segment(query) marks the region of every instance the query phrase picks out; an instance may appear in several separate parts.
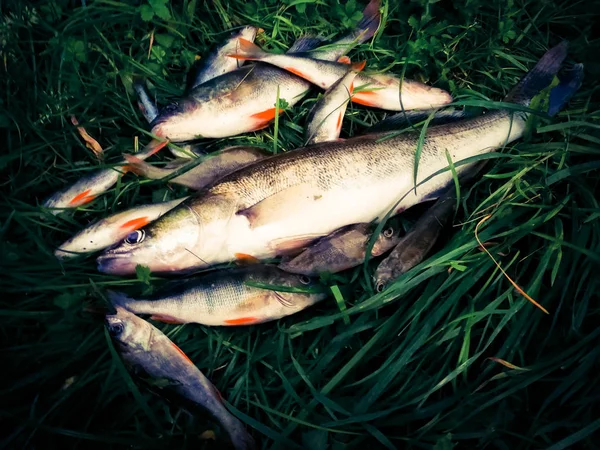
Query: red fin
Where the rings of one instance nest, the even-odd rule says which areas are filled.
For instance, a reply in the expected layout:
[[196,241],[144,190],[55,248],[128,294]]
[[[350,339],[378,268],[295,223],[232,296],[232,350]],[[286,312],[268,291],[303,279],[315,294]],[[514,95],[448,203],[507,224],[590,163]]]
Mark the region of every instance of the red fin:
[[342,119],[343,115],[340,113],[338,116],[337,124],[336,126],[338,130],[341,129]]
[[119,227],[119,228],[124,229],[128,229],[126,230],[132,231],[136,230],[146,225],[150,222],[149,218],[146,216],[142,217],[140,217],[126,222]]
[[194,364],[188,356],[174,343],[172,341],[171,343],[174,349],[178,351],[184,358],[187,361],[193,365],[195,365]]
[[352,82],[349,89],[351,95],[353,93],[354,89],[354,82]]
[[359,72],[363,70],[366,64],[366,60],[363,61],[354,63],[351,64],[352,69],[355,71]]
[[159,321],[164,323],[173,324],[180,324],[185,323],[171,316],[162,314],[154,314],[149,317],[153,320]]
[[260,260],[254,256],[242,253],[235,253],[234,255],[236,259],[236,262],[244,264],[256,264],[260,263]]
[[169,143],[168,139],[163,141],[153,140],[145,147],[144,152],[147,152],[147,157],[154,155],[156,153],[165,147]]
[[303,72],[292,67],[285,67],[284,69],[289,72],[294,74],[300,77],[305,79],[309,79],[309,77],[303,73]]
[[74,206],[78,205],[82,205],[87,203],[91,201],[96,197],[94,196],[88,196],[92,189],[89,189],[75,196],[68,204]]
[[374,91],[363,91],[353,95],[352,102],[363,105],[373,107],[378,107],[378,103],[372,98],[376,95]]
[[351,64],[351,59],[347,56],[341,56],[338,60],[337,62],[345,64]]
[[229,325],[245,325],[250,324],[257,323],[259,319],[255,317],[243,317],[243,318],[224,320],[224,324],[225,323]]
[[[272,108],[262,112],[251,115],[250,117],[257,120],[258,122],[254,131],[261,129],[269,125],[270,122],[274,120],[275,116],[276,109]],[[284,112],[280,107],[279,112],[280,114]]]
[[238,38],[238,49],[239,53],[232,54],[226,55],[238,60],[251,60],[260,59],[260,58],[264,52],[257,45],[252,42],[248,40],[243,38]]

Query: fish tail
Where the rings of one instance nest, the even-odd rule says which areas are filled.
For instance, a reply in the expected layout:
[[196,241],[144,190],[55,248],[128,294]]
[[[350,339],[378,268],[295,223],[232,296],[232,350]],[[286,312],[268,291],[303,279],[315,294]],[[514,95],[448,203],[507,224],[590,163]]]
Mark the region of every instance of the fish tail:
[[239,60],[259,60],[263,58],[269,54],[252,42],[243,38],[238,38],[238,47],[237,52],[233,54],[229,54],[228,56]]
[[357,38],[359,44],[371,39],[377,31],[380,25],[381,18],[379,8],[380,10],[380,0],[371,0],[363,12],[363,16],[353,33]]
[[307,52],[316,48],[323,42],[323,38],[316,36],[307,35],[300,38],[295,41],[286,53],[288,54],[293,53],[300,53]]
[[141,176],[146,176],[149,171],[150,165],[141,159],[134,155],[128,154],[123,154],[124,159],[129,163],[125,166],[126,170]]
[[584,74],[584,68],[583,64],[575,64],[573,67],[559,75],[559,84],[552,89],[550,93],[548,115],[553,116],[559,112],[568,102],[580,87],[582,83]]
[[158,116],[159,112],[156,104],[152,101],[147,89],[144,78],[139,77],[135,77],[133,81],[133,88],[138,98],[138,107],[144,117],[149,124]]
[[560,68],[562,63],[567,56],[568,48],[568,41],[564,41],[547,51],[533,68],[527,74],[509,93],[506,97],[504,101],[528,106],[533,98],[541,91],[550,85]]
[[121,308],[128,309],[128,304],[134,299],[132,299],[121,292],[109,290],[106,291],[106,296],[111,305],[115,308]]

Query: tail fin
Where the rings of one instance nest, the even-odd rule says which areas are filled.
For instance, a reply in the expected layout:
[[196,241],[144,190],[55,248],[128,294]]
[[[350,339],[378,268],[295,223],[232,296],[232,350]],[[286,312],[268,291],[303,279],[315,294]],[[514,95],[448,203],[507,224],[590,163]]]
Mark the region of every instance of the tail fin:
[[316,36],[305,36],[296,40],[286,53],[288,54],[293,53],[300,53],[307,52],[316,48],[323,43],[323,38]]
[[584,68],[583,64],[575,64],[572,68],[559,75],[560,83],[552,89],[550,93],[548,115],[553,116],[559,112],[568,102],[580,87],[582,83],[584,74]]
[[227,55],[228,56],[238,60],[259,60],[263,58],[269,54],[253,43],[243,38],[238,38],[238,48],[236,53]]
[[116,291],[108,290],[106,292],[106,297],[110,303],[114,308],[120,307],[126,309],[130,301],[133,301],[133,299],[127,296],[124,293]]
[[150,123],[157,117],[159,113],[158,108],[152,100],[148,91],[144,80],[139,77],[135,77],[133,83],[133,88],[137,94],[138,100],[138,107],[142,113],[147,122]]
[[568,47],[568,43],[564,41],[546,52],[534,67],[509,93],[506,97],[504,101],[528,106],[533,97],[542,90],[550,85],[567,55]]

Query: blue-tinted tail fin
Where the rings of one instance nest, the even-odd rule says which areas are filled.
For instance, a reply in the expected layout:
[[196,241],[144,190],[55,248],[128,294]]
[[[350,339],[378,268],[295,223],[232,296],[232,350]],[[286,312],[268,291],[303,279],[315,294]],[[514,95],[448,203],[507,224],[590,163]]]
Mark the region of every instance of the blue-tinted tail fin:
[[552,89],[550,93],[549,102],[548,115],[553,116],[559,112],[568,102],[581,86],[584,75],[584,68],[583,64],[575,64],[575,65],[559,74],[559,84]]
[[300,53],[307,52],[316,48],[323,43],[323,38],[316,36],[307,35],[300,38],[295,41],[286,53]]

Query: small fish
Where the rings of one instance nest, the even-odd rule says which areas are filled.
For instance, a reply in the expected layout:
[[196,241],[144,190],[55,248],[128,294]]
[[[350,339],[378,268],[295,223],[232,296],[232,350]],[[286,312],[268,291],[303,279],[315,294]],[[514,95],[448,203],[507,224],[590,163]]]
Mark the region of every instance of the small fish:
[[324,93],[322,98],[313,106],[307,117],[306,136],[308,145],[314,144],[320,142],[330,141],[338,139],[340,134],[344,115],[353,91],[353,82],[358,73],[364,68],[365,62],[357,63],[351,65],[347,73],[335,83]]
[[[103,193],[110,189],[127,170],[125,160],[123,164],[112,168],[96,170],[81,178],[73,184],[62,190],[52,195],[43,202],[42,206],[50,209],[51,214],[58,214],[64,209],[76,208],[90,202]],[[153,140],[146,146],[144,150],[136,155],[139,159],[144,160],[160,150],[167,145],[168,141],[163,141]]]
[[253,26],[246,26],[238,30],[234,31],[227,40],[226,40],[205,58],[200,59],[192,68],[188,74],[189,82],[187,88],[188,91],[216,77],[235,70],[242,66],[241,62],[233,61],[226,56],[237,49],[239,38],[243,38],[249,41],[253,42],[259,29]]
[[[167,285],[163,290],[150,298],[135,300],[115,292],[109,292],[110,301],[115,305],[123,307],[136,314],[150,314],[152,319],[169,323],[198,323],[210,326],[233,326],[257,324],[278,319],[298,312],[326,298],[325,292],[315,292],[311,293],[278,291],[251,286],[246,284],[250,282],[287,288],[322,290],[320,286],[308,277],[285,272],[274,266],[254,264],[232,269],[225,269],[181,282],[176,283],[172,286]],[[249,255],[238,255],[238,259],[242,261],[253,260]]]
[[383,291],[389,282],[422,262],[437,241],[446,223],[455,210],[456,202],[456,195],[455,186],[451,185],[445,192],[417,221],[409,232],[403,236],[392,251],[378,266],[375,273],[375,288],[377,292]]
[[101,250],[121,241],[133,232],[155,220],[187,198],[183,197],[175,200],[153,204],[139,206],[109,216],[96,222],[82,230],[61,245],[55,252],[55,256],[60,259],[65,259]]
[[[146,120],[150,124],[159,114],[159,110],[154,101],[152,100],[144,82],[140,78],[133,81],[133,86],[138,98],[138,107]],[[188,159],[203,155],[205,153],[203,147],[198,144],[189,144],[181,143],[178,145],[169,144],[168,149],[175,157]]]
[[[428,128],[425,135],[415,181],[415,149],[419,147],[420,132],[386,135],[376,134],[317,144],[272,156],[227,175],[146,227],[145,239],[132,244],[123,243],[107,250],[97,260],[100,272],[124,275],[134,273],[137,264],[147,265],[152,272],[182,273],[234,260],[237,252],[262,260],[302,248],[342,227],[352,224],[378,221],[388,213],[397,214],[411,206],[429,199],[453,179],[448,167],[448,154],[455,163],[501,148],[522,137],[525,131],[528,112],[500,109],[470,119]],[[506,98],[506,102],[527,106],[535,95],[550,84],[567,55],[567,44],[563,43],[548,51]],[[459,175],[469,169],[472,164],[463,164],[455,166]]]
[[136,316],[122,307],[116,306],[116,314],[108,314],[105,318],[105,326],[125,364],[135,377],[155,383],[153,389],[169,396],[174,395],[182,399],[185,403],[194,405],[208,411],[219,423],[227,433],[234,448],[238,450],[250,450],[255,448],[255,442],[242,423],[226,409],[221,394],[179,347],[172,342],[165,334],[148,322]]
[[[452,98],[449,92],[414,81],[405,79],[401,80],[394,76],[386,74],[376,74],[368,75],[361,73],[356,76],[354,82],[355,86],[351,102],[363,105],[393,111],[436,108],[452,102]],[[264,51],[252,42],[240,39],[238,52],[229,56],[241,60],[250,60],[264,62],[286,70],[324,89],[328,89],[347,73],[348,67],[345,63],[313,59],[309,53],[303,54],[273,54]]]
[[[269,126],[273,121],[277,112],[284,113],[283,109],[276,108],[277,99],[283,99],[291,107],[301,100],[310,90],[311,86],[309,82],[291,73],[268,64],[255,63],[213,78],[194,88],[178,100],[164,107],[151,124],[152,132],[155,136],[168,138],[171,142],[183,142],[201,138],[220,138],[260,130]],[[325,52],[324,56],[336,61],[341,47],[345,54],[353,45],[366,41],[375,34],[380,17],[378,8],[371,8],[372,17],[359,23],[359,28],[364,25],[369,28],[356,30],[360,37],[331,51]],[[289,51],[294,52],[306,52],[319,44],[320,40],[310,37],[300,39]]]
[[[312,276],[317,276],[322,273],[336,273],[359,265],[364,262],[366,254],[366,248],[373,231],[373,225],[366,223],[361,223],[342,228],[312,244],[300,254],[280,263],[277,267],[288,272]],[[396,226],[388,226],[377,237],[371,252],[372,257],[380,256],[396,245],[400,239],[400,229]]]
[[[149,164],[132,155],[124,154],[125,158],[129,164],[129,170],[137,174],[150,179],[161,179],[169,176],[177,171],[184,171],[182,174],[167,181],[171,183],[179,184],[195,190],[199,190],[225,175],[271,155],[270,153],[256,147],[244,146],[234,146],[213,153],[202,158],[201,162],[193,161],[184,165],[179,165],[172,168],[160,168]],[[190,166],[189,170],[184,172],[186,166]]]

